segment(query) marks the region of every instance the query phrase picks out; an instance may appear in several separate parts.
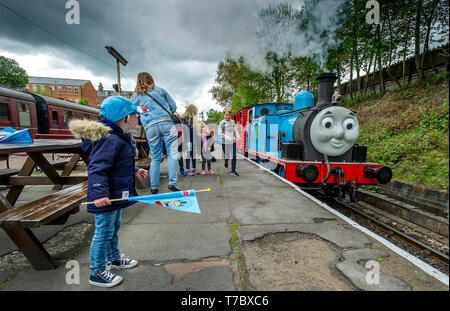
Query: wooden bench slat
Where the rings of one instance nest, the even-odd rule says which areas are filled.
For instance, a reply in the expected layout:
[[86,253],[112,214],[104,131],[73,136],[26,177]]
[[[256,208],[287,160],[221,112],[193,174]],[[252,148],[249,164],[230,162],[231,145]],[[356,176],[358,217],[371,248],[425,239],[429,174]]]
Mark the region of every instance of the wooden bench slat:
[[[58,198],[58,201],[55,201],[47,205],[41,207],[33,212],[23,216],[22,221],[26,219],[30,220],[37,219],[53,211],[56,212],[61,209],[65,209],[65,206],[69,205],[74,201],[78,201],[86,198],[87,183],[85,184],[79,185],[65,189],[65,190],[70,189],[74,190],[68,194]],[[76,187],[80,185],[82,187]]]
[[[13,186],[34,185],[53,185],[55,184],[50,178],[41,176],[12,176],[8,178],[8,184]],[[87,180],[87,176],[61,176],[59,184],[68,185],[75,185],[83,182]]]
[[20,207],[11,209],[4,213],[0,214],[0,221],[15,222],[13,221],[22,219],[50,206],[60,204],[69,198],[75,193],[84,191],[84,189],[77,185],[46,196],[36,200],[28,203]]
[[5,215],[7,218],[3,221],[11,223],[20,221],[23,219],[41,211],[45,209],[54,207],[65,203],[75,194],[84,191],[83,189],[79,189],[75,186],[76,189],[66,188],[64,192],[60,191],[61,192],[51,194],[42,198],[26,204],[25,205],[15,209],[9,210],[9,215]]
[[48,204],[55,201],[55,199],[61,199],[61,197],[69,195],[73,191],[75,186],[74,187],[70,187],[48,195],[33,201],[25,204],[21,207],[13,208],[5,212],[0,214],[0,221],[5,220],[12,216],[17,215],[23,214],[25,212],[29,211],[31,206],[40,206]]
[[[0,214],[0,227],[8,228],[31,227],[48,222],[60,216],[75,207],[84,200],[86,194],[87,182],[56,192],[17,208],[12,209]],[[53,218],[52,214],[55,214]],[[21,222],[25,220],[23,224]]]
[[86,198],[86,190],[82,192],[75,194],[68,198],[66,203],[54,206],[48,208],[40,211],[32,215],[26,217],[19,222],[19,226],[22,228],[36,227],[42,224],[46,224],[52,221],[69,212],[80,205]]
[[0,169],[0,178],[5,177],[9,177],[15,175],[17,175],[20,171],[20,169]]

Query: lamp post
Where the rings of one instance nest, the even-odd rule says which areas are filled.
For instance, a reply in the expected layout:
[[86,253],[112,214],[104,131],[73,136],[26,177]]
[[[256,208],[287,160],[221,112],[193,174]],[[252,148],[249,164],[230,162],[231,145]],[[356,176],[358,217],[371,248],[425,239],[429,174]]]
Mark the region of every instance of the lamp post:
[[120,74],[120,63],[125,66],[127,65],[128,61],[119,53],[112,47],[110,46],[105,46],[105,47],[109,54],[110,54],[116,59],[117,65],[117,70],[118,90],[119,95],[121,95],[121,91]]

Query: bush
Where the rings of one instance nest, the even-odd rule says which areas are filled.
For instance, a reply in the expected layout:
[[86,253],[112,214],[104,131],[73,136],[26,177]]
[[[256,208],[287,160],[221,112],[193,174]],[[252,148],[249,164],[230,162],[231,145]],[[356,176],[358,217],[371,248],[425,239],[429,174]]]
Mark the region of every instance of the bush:
[[[419,184],[436,189],[449,191],[449,139],[448,135],[449,111],[449,103],[448,94],[446,99],[442,100],[442,94],[447,94],[446,85],[440,82],[439,86],[434,86],[430,92],[420,84],[394,93],[381,101],[376,106],[368,107],[361,105],[362,114],[369,117],[364,118],[360,128],[359,144],[368,146],[368,161],[379,163],[391,167],[393,171],[393,179],[413,184]],[[411,96],[410,100],[401,102],[406,104],[401,105],[395,100],[407,96]],[[382,113],[376,108],[389,110]],[[435,80],[439,81],[443,78],[439,77]]]

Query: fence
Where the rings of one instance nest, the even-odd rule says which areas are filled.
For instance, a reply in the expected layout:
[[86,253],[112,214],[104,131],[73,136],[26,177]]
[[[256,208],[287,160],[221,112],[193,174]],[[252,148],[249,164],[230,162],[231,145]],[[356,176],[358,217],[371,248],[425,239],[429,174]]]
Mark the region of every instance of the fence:
[[[414,57],[411,57],[405,60],[405,73],[403,70],[403,62],[396,63],[388,68],[382,68],[382,75],[385,89],[391,89],[397,87],[398,83],[402,84],[405,82],[412,82],[418,80],[418,72],[416,66]],[[425,55],[424,64],[424,75],[436,74],[445,71],[449,72],[449,60],[448,56],[449,44],[434,49],[430,51]],[[381,90],[381,83],[380,70],[360,77],[361,92],[366,90],[379,91]],[[341,83],[340,94],[346,95],[350,95],[350,82]],[[357,94],[359,92],[357,79],[353,79],[351,82],[351,91],[353,95]]]

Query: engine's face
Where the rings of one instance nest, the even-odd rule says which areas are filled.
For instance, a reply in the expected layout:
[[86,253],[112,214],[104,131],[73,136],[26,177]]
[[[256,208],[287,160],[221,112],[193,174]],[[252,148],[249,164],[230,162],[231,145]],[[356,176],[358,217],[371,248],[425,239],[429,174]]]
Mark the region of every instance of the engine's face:
[[359,135],[359,123],[354,113],[348,109],[340,106],[331,106],[333,107],[328,107],[319,112],[311,123],[310,136],[312,144],[317,151],[328,156],[338,156],[343,154],[349,150],[355,143]]

